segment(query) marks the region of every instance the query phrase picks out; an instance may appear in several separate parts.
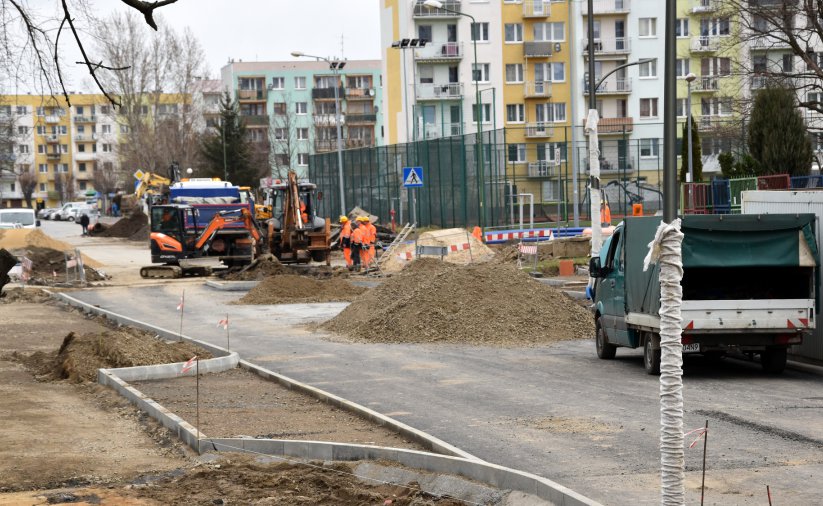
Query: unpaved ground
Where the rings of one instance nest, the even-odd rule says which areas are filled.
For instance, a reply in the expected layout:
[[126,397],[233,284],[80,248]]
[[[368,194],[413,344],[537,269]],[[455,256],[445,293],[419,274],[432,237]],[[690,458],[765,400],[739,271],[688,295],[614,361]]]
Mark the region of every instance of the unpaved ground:
[[404,270],[357,299],[337,316],[321,326],[325,329],[340,333],[355,339],[371,342],[443,342],[495,346],[530,346],[547,344],[558,340],[590,338],[594,332],[591,313],[556,289],[538,282],[511,265],[494,262],[465,266],[454,265],[435,259],[424,258],[413,262]]
[[[204,375],[200,379],[200,421],[202,433],[210,437],[236,437],[241,435],[264,438],[327,441],[343,441],[352,443],[426,450],[421,446],[410,442],[393,432],[316,399],[288,389],[242,369],[236,369],[224,373]],[[193,424],[195,417],[195,377],[185,377],[165,380],[141,382],[135,384],[139,390]]]
[[330,302],[351,301],[367,289],[353,285],[344,279],[334,278],[320,280],[310,277],[291,274],[281,274],[267,277],[236,302],[240,304],[266,304]]

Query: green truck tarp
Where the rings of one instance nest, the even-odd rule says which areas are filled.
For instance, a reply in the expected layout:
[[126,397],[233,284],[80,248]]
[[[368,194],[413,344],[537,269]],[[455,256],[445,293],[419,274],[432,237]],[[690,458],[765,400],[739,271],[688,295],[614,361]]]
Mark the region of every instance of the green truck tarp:
[[[813,214],[791,215],[687,215],[682,220],[681,230],[684,234],[682,249],[684,269],[704,267],[715,268],[744,267],[776,267],[819,266],[819,254],[814,234],[815,218]],[[626,305],[628,311],[649,314],[657,314],[660,302],[660,291],[657,265],[651,266],[648,271],[643,272],[643,260],[648,252],[648,245],[652,240],[661,221],[661,217],[630,217],[625,219],[623,231],[625,235]]]

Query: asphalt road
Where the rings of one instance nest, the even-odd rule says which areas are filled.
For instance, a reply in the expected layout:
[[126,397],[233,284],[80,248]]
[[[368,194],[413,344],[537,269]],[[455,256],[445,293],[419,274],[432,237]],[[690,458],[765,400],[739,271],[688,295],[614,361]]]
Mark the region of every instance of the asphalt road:
[[[225,346],[226,333],[215,325],[228,312],[231,320],[231,348],[248,360],[369,407],[436,436],[488,461],[543,475],[605,504],[659,504],[659,378],[645,375],[640,351],[619,351],[616,361],[597,360],[592,340],[565,342],[549,347],[530,349],[497,349],[462,346],[351,344],[310,331],[303,324],[334,316],[345,304],[262,306],[231,305],[242,293],[221,292],[204,286],[201,281],[177,280],[151,286],[100,288],[73,293],[78,299],[176,331],[180,322],[176,306],[183,290],[187,291],[183,334]],[[775,504],[819,504],[823,490],[823,378],[790,370],[776,378],[762,374],[758,365],[729,360],[715,364],[696,357],[685,362],[685,428],[697,428],[709,421],[706,504],[767,504],[765,485],[770,485]],[[699,502],[702,442],[686,452],[688,502]]]

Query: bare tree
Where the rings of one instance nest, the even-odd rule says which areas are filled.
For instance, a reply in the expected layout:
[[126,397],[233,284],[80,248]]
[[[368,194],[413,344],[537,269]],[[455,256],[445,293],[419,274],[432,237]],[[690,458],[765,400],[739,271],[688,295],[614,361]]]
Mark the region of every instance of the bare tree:
[[61,203],[70,202],[74,200],[76,196],[75,179],[71,173],[67,172],[61,172],[56,174],[55,179],[55,190],[61,195]]
[[290,94],[285,93],[281,95],[282,101],[278,103],[283,105],[275,106],[274,114],[271,116],[270,127],[268,131],[269,143],[271,147],[269,154],[269,163],[272,169],[272,177],[282,179],[286,179],[298,152],[298,134],[297,117]]
[[[74,63],[85,67],[98,88],[112,104],[120,104],[116,98],[97,77],[101,69],[115,70],[121,68],[107,64],[91,55],[85,44],[86,30],[93,19],[92,9],[87,0],[54,0],[54,14],[44,15],[25,0],[0,0],[0,25],[3,35],[0,39],[0,79],[5,79],[12,83],[29,83],[34,75],[40,89],[52,95],[63,94],[70,106],[70,98],[66,88],[63,65],[59,47],[64,30],[70,32],[65,36],[70,36],[82,55],[82,60]],[[144,1],[140,0],[119,0],[122,4],[142,15],[144,22],[154,30],[158,29],[154,16],[156,10],[177,0]]]
[[17,181],[21,188],[21,192],[28,207],[33,209],[32,202],[32,197],[37,185],[37,175],[33,167],[30,167],[26,169],[20,169],[15,172],[17,179]]

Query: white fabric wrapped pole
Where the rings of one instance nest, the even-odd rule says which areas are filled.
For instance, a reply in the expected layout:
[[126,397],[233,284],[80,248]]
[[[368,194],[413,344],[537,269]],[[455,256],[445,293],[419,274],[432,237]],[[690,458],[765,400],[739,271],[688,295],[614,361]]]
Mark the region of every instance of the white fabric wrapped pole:
[[661,429],[660,438],[661,464],[661,504],[665,506],[685,505],[684,479],[682,352],[681,336],[682,332],[681,305],[682,301],[682,288],[680,283],[683,277],[682,254],[681,250],[683,235],[680,229],[681,221],[677,219],[670,224],[661,223],[653,241],[649,244],[650,250],[644,261],[644,270],[648,269],[650,263],[655,262],[660,266],[659,272],[661,303],[659,312],[660,318],[660,342],[661,350],[660,383]]

